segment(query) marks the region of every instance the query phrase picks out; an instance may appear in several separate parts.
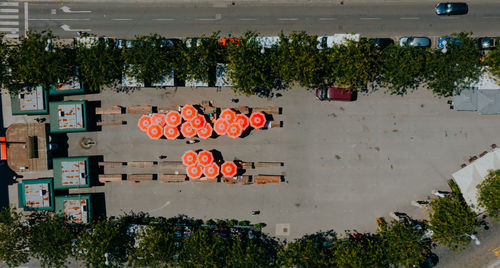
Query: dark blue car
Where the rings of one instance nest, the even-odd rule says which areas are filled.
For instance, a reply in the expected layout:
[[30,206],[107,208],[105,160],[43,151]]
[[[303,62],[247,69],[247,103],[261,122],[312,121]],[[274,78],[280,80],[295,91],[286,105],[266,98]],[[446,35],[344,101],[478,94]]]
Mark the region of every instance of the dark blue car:
[[464,15],[468,13],[468,5],[465,3],[440,3],[436,5],[435,10],[436,14],[439,15]]

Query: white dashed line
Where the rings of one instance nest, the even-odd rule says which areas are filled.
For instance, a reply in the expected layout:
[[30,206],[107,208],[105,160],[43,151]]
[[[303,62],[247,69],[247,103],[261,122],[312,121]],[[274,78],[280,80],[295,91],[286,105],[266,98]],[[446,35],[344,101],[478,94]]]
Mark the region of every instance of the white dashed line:
[[218,19],[213,18],[198,18],[195,20],[204,21],[214,21]]
[[278,20],[283,21],[295,21],[299,19],[297,18],[278,18]]
[[378,18],[374,17],[375,18],[359,18],[362,20],[378,20],[382,18]]
[[17,21],[0,21],[0,25],[19,25],[19,22]]
[[19,19],[19,15],[0,15],[0,19]]
[[176,19],[170,18],[160,18],[158,19],[154,19],[152,20],[159,21],[173,21]]
[[319,18],[319,20],[323,21],[336,20],[336,18]]
[[417,20],[420,18],[418,17],[402,17],[399,19],[404,20]]
[[500,16],[485,16],[481,18],[488,19],[500,19]]
[[0,2],[0,6],[12,6],[10,7],[15,6],[15,7],[19,6],[19,3],[18,2],[2,2],[1,4]]
[[130,21],[133,19],[124,19],[118,18],[120,19],[111,19],[114,21]]
[[0,9],[0,12],[3,13],[19,13],[19,9]]
[[87,21],[91,20],[88,18],[84,18],[86,19],[28,19],[31,21]]
[[447,20],[460,19],[458,17],[438,17],[443,20]]
[[8,32],[15,33],[19,31],[19,29],[17,28],[0,28],[0,32]]
[[257,19],[253,18],[241,18],[238,20],[245,21],[254,21]]

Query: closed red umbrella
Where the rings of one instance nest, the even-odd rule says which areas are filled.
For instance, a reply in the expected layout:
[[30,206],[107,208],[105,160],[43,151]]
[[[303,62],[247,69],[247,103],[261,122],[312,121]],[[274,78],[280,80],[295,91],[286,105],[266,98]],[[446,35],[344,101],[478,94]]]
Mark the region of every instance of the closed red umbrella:
[[152,124],[154,124],[164,127],[166,123],[165,122],[165,116],[164,114],[160,114],[156,113],[152,115]]
[[161,126],[157,125],[152,125],[148,127],[147,134],[150,138],[156,140],[160,139],[163,134],[163,129]]
[[247,116],[243,114],[237,114],[235,122],[239,124],[242,127],[243,131],[247,128],[248,128],[249,124],[249,120],[248,116]]
[[165,116],[165,120],[167,125],[171,127],[176,127],[180,125],[181,123],[182,118],[180,114],[176,111],[169,111]]
[[225,161],[221,166],[221,171],[222,175],[226,178],[233,178],[237,173],[237,168],[236,164],[232,161]]
[[138,122],[138,126],[141,131],[147,131],[148,127],[152,124],[151,116],[149,115],[142,115]]
[[171,140],[175,140],[176,139],[180,136],[180,132],[177,127],[164,126],[164,135],[167,139]]
[[236,112],[229,108],[226,108],[222,110],[219,116],[219,118],[225,119],[226,120],[230,123],[233,123],[236,118]]
[[237,138],[242,135],[243,130],[239,123],[232,123],[228,128],[226,134],[227,136],[234,139]]
[[192,126],[190,122],[184,122],[181,126],[181,131],[183,136],[187,138],[191,138],[195,136],[196,135],[196,131]]
[[182,161],[185,166],[192,166],[196,164],[197,164],[198,158],[198,154],[192,150],[188,150],[190,151],[187,151],[183,154]]
[[188,177],[192,179],[197,179],[201,177],[203,170],[204,169],[200,166],[198,165],[194,165],[186,168],[186,172]]
[[250,117],[250,124],[253,128],[258,129],[259,129],[265,126],[266,122],[265,114],[264,113],[260,111],[255,111],[257,112],[253,112]]
[[212,164],[206,167],[204,167],[204,172],[203,170],[204,175],[208,178],[216,178],[219,174],[220,169],[218,165],[216,163],[212,163]]
[[192,126],[195,130],[198,130],[202,128],[206,123],[205,117],[203,115],[199,114],[194,118],[190,122]]
[[203,150],[198,153],[198,162],[200,166],[206,167],[210,165],[214,162],[214,158],[212,153],[209,151]]
[[198,112],[197,112],[196,108],[195,108],[191,105],[187,104],[182,107],[182,111],[181,111],[183,119],[189,121],[193,119],[197,116]]
[[220,118],[218,119],[217,119],[214,125],[214,131],[219,135],[225,135],[228,127],[229,127],[229,123],[225,120]]
[[212,136],[212,132],[213,130],[211,126],[207,122],[204,127],[198,130],[197,129],[197,134],[199,138],[203,139],[207,139]]

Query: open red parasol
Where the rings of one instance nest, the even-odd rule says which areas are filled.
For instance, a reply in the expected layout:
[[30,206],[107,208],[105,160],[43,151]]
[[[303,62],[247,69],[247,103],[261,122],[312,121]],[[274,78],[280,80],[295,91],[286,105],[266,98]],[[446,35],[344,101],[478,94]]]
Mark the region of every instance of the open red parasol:
[[226,108],[222,110],[219,116],[219,118],[227,120],[229,123],[233,123],[236,118],[236,112],[229,108]]
[[180,125],[181,123],[182,118],[180,114],[176,111],[169,111],[165,116],[165,120],[167,125],[171,127],[176,127]]
[[195,136],[196,135],[196,131],[192,126],[190,122],[184,122],[181,126],[181,131],[182,135],[186,138],[191,138]]
[[209,151],[203,150],[198,153],[198,162],[200,166],[206,167],[210,165],[214,162],[214,158],[212,153]]
[[241,135],[243,131],[242,127],[238,123],[234,123],[230,125],[227,130],[226,135],[231,138],[235,139],[241,136]]
[[199,138],[203,139],[207,139],[212,136],[212,132],[213,130],[211,126],[207,122],[204,127],[198,130],[197,129],[197,134]]
[[160,114],[157,113],[153,114],[151,118],[152,118],[152,124],[154,124],[164,127],[166,123],[165,122],[165,116],[164,114]]
[[202,128],[206,123],[205,117],[203,115],[199,114],[194,118],[190,122],[192,126],[195,130],[198,130]]
[[243,131],[248,128],[249,124],[249,120],[248,116],[247,116],[243,114],[237,114],[236,118],[235,123],[237,123],[242,127]]
[[164,129],[164,133],[163,133],[166,138],[170,140],[174,140],[178,138],[180,136],[180,132],[177,127],[175,127],[165,126]]
[[186,168],[186,172],[188,177],[192,179],[196,179],[201,177],[203,170],[204,169],[200,166],[198,165],[194,165]]
[[221,171],[222,175],[226,178],[233,178],[237,173],[237,168],[236,164],[232,161],[225,161],[221,166]]
[[228,127],[229,127],[229,123],[224,119],[218,118],[220,119],[217,119],[214,125],[214,131],[219,135],[225,135]]
[[209,178],[216,178],[219,174],[220,169],[218,165],[216,163],[212,163],[212,164],[206,167],[205,167],[203,172],[206,177]]
[[152,139],[156,140],[160,139],[163,134],[163,129],[161,126],[153,124],[154,125],[149,126],[147,131],[147,135]]
[[152,124],[151,116],[149,115],[142,115],[138,122],[138,126],[141,131],[147,131],[148,127]]
[[183,154],[182,161],[185,166],[192,166],[196,164],[197,164],[198,158],[198,154],[192,150],[188,150],[190,151],[187,151]]
[[257,112],[253,112],[250,117],[250,124],[253,128],[258,129],[259,129],[265,126],[266,122],[266,118],[264,113],[260,111],[255,111]]
[[181,111],[183,119],[189,121],[193,119],[197,116],[198,112],[197,112],[196,108],[195,108],[191,105],[187,104],[182,107],[182,111]]

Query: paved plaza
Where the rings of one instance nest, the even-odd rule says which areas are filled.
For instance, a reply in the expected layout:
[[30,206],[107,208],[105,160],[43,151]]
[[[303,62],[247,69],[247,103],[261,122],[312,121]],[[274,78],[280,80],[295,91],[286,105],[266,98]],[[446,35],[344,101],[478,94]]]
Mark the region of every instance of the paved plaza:
[[[147,212],[153,215],[170,217],[182,214],[201,219],[231,218],[268,223],[264,231],[282,238],[290,239],[321,230],[333,229],[341,233],[345,230],[372,231],[376,229],[375,219],[394,211],[400,211],[410,207],[410,201],[427,197],[433,188],[447,190],[446,180],[472,155],[484,151],[493,143],[498,143],[499,124],[497,116],[481,116],[474,112],[459,112],[450,110],[446,99],[437,97],[422,89],[403,97],[385,94],[380,91],[366,95],[361,93],[356,102],[318,102],[311,91],[300,88],[291,88],[280,97],[268,99],[235,95],[229,88],[179,88],[157,89],[147,88],[126,93],[107,90],[102,93],[67,97],[66,99],[99,101],[101,107],[140,105],[173,106],[212,100],[217,107],[235,107],[243,104],[252,107],[275,105],[283,107],[283,113],[274,118],[284,122],[283,128],[252,131],[248,137],[234,140],[224,136],[187,145],[183,140],[150,140],[137,126],[138,114],[103,115],[108,119],[128,121],[124,126],[103,126],[101,131],[68,133],[69,156],[102,155],[104,161],[158,161],[158,155],[166,155],[168,161],[180,161],[183,152],[190,149],[216,149],[228,160],[284,162],[284,166],[268,168],[263,173],[282,174],[286,181],[278,184],[252,185],[228,185],[223,183],[201,184],[194,183],[168,184],[155,181],[132,184],[128,182],[111,182],[90,188],[92,192],[104,192],[107,216],[120,215],[126,212]],[[83,137],[94,139],[98,145],[85,150],[78,144]],[[251,216],[251,210],[261,210],[259,215]],[[239,98],[239,104],[230,103],[231,98]]]

